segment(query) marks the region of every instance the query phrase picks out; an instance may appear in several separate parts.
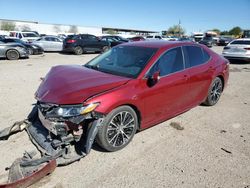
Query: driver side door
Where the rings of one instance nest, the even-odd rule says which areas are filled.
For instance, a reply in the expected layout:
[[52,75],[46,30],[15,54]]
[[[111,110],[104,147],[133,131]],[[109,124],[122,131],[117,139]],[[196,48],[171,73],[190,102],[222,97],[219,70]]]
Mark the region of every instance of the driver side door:
[[146,126],[142,129],[149,127],[162,121],[170,118],[183,111],[188,103],[187,98],[188,82],[189,76],[188,72],[185,68],[183,60],[183,53],[181,47],[177,47],[164,52],[151,68],[148,73],[149,76],[152,76],[155,72],[160,71],[160,77],[158,81],[154,85],[150,86],[146,83],[143,89],[144,91],[142,95],[144,101],[144,105],[143,124]]

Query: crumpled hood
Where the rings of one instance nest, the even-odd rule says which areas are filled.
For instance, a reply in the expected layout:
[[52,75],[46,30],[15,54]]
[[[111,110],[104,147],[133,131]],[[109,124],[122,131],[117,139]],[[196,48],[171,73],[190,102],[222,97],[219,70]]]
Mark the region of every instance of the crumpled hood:
[[109,74],[90,69],[82,66],[74,65],[63,65],[57,66],[52,68],[46,76],[39,87],[36,93],[36,99],[41,102],[59,104],[78,104],[83,102],[90,97],[122,85],[126,83],[129,79],[129,78],[117,76]]

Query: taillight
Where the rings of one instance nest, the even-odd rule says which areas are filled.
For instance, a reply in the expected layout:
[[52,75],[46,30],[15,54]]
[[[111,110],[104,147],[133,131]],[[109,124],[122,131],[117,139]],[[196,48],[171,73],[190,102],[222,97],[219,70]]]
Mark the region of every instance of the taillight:
[[71,40],[67,40],[67,43],[75,43],[77,41],[73,39],[69,39]]
[[230,47],[226,46],[222,49],[227,50],[225,49],[230,49]]
[[243,48],[246,50],[250,50],[250,48]]

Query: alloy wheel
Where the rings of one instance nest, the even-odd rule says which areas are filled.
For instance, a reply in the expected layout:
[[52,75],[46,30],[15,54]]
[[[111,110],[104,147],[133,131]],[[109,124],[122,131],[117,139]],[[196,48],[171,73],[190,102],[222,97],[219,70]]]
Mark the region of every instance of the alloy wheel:
[[128,142],[129,142],[134,133],[135,126],[136,124],[135,120],[131,113],[127,111],[122,111],[115,115],[111,120],[107,128],[107,139],[109,143],[110,144],[114,147],[120,147],[124,145]]
[[223,89],[222,83],[220,79],[218,79],[213,83],[210,95],[212,103],[214,103],[214,104],[218,102],[219,99],[222,92],[222,87]]

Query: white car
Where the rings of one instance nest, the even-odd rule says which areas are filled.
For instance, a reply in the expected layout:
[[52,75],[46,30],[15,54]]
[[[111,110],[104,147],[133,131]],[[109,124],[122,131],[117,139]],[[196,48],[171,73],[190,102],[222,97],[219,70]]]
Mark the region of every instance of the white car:
[[44,49],[44,51],[62,51],[63,49],[63,40],[61,38],[54,36],[45,36],[41,37],[41,38],[37,40],[32,42],[34,44],[38,45]]
[[224,47],[222,54],[224,57],[230,60],[243,60],[249,62],[250,62],[250,38],[241,38],[243,39],[238,39],[231,41],[228,45]]
[[10,33],[10,37],[15,37],[20,39],[24,41],[25,42],[31,42],[36,40],[40,38],[40,36],[34,32],[23,32],[11,31]]

